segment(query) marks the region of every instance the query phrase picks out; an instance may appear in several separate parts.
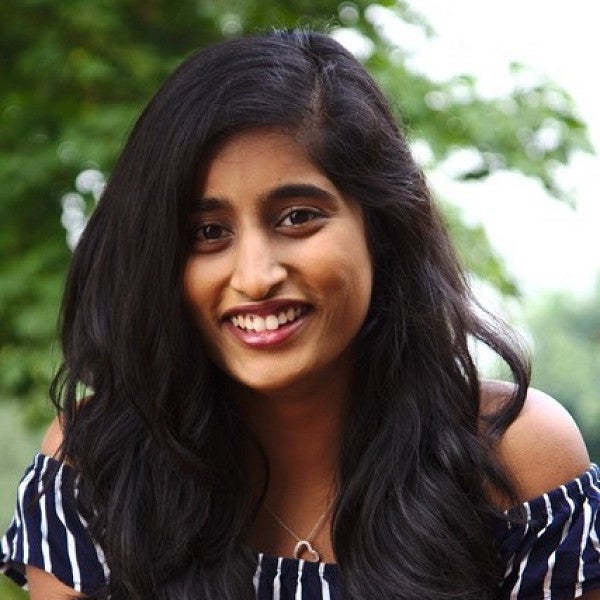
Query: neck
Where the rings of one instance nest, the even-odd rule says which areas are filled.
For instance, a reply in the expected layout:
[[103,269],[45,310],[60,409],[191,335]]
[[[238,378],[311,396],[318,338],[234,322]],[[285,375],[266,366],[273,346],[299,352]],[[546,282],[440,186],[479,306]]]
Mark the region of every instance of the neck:
[[[267,492],[267,501],[273,506],[279,505],[286,498],[292,497],[299,501],[307,495],[320,500],[320,507],[323,499],[331,495],[338,468],[341,416],[347,391],[346,386],[333,382],[323,382],[315,389],[301,393],[260,393],[239,389],[235,397],[242,414],[252,433],[264,451],[269,465],[269,486]],[[263,481],[264,470],[259,452],[249,448],[249,466],[251,475],[256,483]]]
[[[339,453],[341,418],[348,389],[332,381],[329,386],[322,383],[316,389],[290,394],[260,394],[239,389],[234,395],[245,421],[265,453],[269,468],[269,477],[265,500],[266,504],[256,517],[249,535],[249,543],[255,550],[278,556],[293,556],[298,537],[308,540],[319,554],[321,560],[334,563],[335,557],[330,536],[331,524],[331,504],[335,496]],[[263,491],[265,480],[264,465],[260,454],[253,443],[248,443],[247,461],[251,482],[257,497]],[[311,553],[304,551],[299,557],[313,560]],[[288,528],[294,532],[294,537],[289,533]]]

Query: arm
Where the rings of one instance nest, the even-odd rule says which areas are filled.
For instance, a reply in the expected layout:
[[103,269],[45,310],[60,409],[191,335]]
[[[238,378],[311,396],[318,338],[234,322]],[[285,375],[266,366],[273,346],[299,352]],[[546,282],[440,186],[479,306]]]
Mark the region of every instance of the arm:
[[28,582],[28,586],[31,600],[71,600],[75,598],[84,598],[79,594],[69,587],[60,582],[55,576],[35,567],[27,567],[26,571]]
[[[60,581],[53,575],[35,567],[27,566],[26,573],[31,600],[71,600],[75,598],[84,598],[79,594],[73,589],[67,586]],[[57,416],[50,425],[42,442],[41,449],[42,453],[52,457],[56,455],[62,442],[62,431],[59,419]]]
[[[552,398],[537,390],[529,389],[523,411],[502,436],[497,448],[498,458],[512,478],[521,501],[527,501],[555,489],[579,476],[590,467],[590,460],[586,447],[578,428],[566,410]],[[581,600],[600,600],[600,589],[588,592],[580,596]],[[487,389],[489,399],[490,388],[495,392],[501,391],[496,383]],[[593,578],[594,583],[598,586],[598,580]],[[504,386],[504,397],[507,390]]]

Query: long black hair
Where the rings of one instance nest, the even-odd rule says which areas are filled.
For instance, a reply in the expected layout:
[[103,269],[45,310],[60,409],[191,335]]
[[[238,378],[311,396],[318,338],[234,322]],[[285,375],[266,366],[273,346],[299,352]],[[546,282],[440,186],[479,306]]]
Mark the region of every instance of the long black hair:
[[[204,49],[186,60],[155,95],[135,125],[105,191],[75,251],[66,287],[62,316],[63,365],[54,382],[51,396],[63,415],[65,434],[62,453],[80,472],[77,501],[112,570],[110,585],[98,597],[236,600],[253,597],[252,578],[256,560],[245,541],[255,510],[237,442],[244,425],[224,391],[223,375],[208,359],[182,300],[182,272],[188,254],[189,216],[199,170],[216,144],[247,128],[270,126],[294,136],[338,189],[362,203],[374,267],[372,303],[357,342],[356,381],[344,415],[338,495],[331,534],[344,598],[493,599],[499,575],[494,545],[486,524],[494,510],[488,499],[490,488],[511,496],[511,484],[493,457],[493,444],[521,409],[528,383],[528,367],[508,329],[478,311],[422,174],[377,85],[352,55],[326,34],[303,31],[280,31],[230,41]],[[469,346],[472,339],[484,342],[507,362],[516,384],[501,409],[482,422],[479,379]],[[82,386],[93,390],[93,399],[79,402]]]

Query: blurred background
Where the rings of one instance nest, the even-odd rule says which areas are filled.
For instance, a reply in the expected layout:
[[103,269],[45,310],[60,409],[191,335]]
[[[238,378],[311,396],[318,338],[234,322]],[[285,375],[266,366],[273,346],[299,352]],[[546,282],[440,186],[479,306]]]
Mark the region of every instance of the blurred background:
[[[592,57],[600,51],[593,2],[571,0],[567,16],[557,1],[483,3],[472,0],[355,1],[317,0],[180,0],[4,0],[0,5],[0,340],[0,529],[10,521],[17,481],[38,446],[44,428],[52,417],[46,390],[60,357],[56,339],[56,319],[68,260],[137,114],[172,69],[193,50],[224,38],[274,27],[308,26],[329,31],[358,56],[384,88],[439,199],[450,228],[482,302],[516,325],[529,342],[534,362],[534,384],[562,401],[581,426],[594,461],[600,461],[600,250],[597,239],[600,222],[600,163],[593,150],[600,140],[600,91],[593,84]],[[481,350],[481,371],[493,376],[500,368]],[[14,586],[0,582],[0,599],[23,598]]]

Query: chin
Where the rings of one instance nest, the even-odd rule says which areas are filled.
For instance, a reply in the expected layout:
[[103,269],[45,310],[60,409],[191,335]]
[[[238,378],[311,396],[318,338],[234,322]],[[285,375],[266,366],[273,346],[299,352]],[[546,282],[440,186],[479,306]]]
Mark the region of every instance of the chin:
[[274,378],[272,379],[262,378],[258,380],[244,380],[234,379],[234,384],[247,391],[253,394],[268,396],[292,396],[299,388],[298,384],[294,380]]

